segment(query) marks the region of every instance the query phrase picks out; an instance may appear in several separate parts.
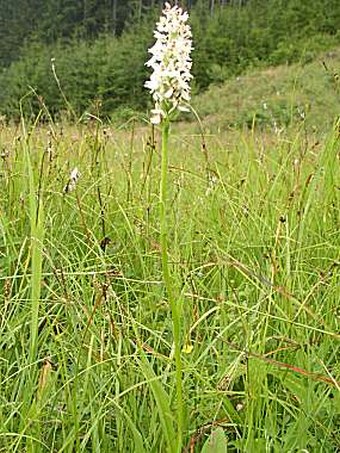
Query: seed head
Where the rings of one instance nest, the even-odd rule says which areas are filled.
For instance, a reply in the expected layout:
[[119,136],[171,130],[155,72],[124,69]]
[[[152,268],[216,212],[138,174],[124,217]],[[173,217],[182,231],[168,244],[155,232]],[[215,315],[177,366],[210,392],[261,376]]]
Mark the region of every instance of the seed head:
[[151,123],[156,124],[161,123],[164,118],[168,118],[177,111],[188,111],[188,104],[190,100],[190,81],[193,77],[190,71],[192,66],[192,62],[190,55],[192,48],[192,35],[190,26],[187,24],[188,14],[176,5],[172,7],[167,1],[154,33],[156,40],[155,44],[149,49],[149,53],[152,55],[146,65],[154,70],[150,78],[145,84],[145,88],[149,88],[156,106],[151,111]]

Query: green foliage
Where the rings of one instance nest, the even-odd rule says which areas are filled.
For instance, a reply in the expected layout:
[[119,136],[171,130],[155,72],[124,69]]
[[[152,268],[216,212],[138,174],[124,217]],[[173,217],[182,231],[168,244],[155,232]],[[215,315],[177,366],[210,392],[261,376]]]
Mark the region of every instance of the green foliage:
[[209,437],[206,441],[201,451],[201,453],[227,453],[228,451],[228,441],[223,429],[220,426],[212,431]]
[[110,1],[94,0],[18,0],[14,2],[2,1],[0,5],[1,10],[0,21],[0,40],[2,44],[0,51],[0,66],[7,66],[12,62],[17,60],[19,56],[23,54],[23,44],[28,44],[32,39],[48,45],[61,41],[66,44],[74,38],[82,39],[89,42],[100,35],[106,33],[111,36],[121,36],[125,25],[136,13],[137,5],[135,0],[114,0]]
[[[118,108],[127,107],[131,109],[143,109],[146,105],[147,94],[142,86],[148,75],[144,65],[147,58],[147,44],[151,37],[130,33],[121,38],[115,38],[104,37],[95,41],[91,44],[81,41],[77,41],[65,47],[61,45],[44,47],[38,45],[30,46],[25,53],[24,57],[3,71],[0,78],[3,88],[0,93],[1,112],[10,117],[20,115],[20,99],[23,99],[23,111],[25,116],[36,115],[39,110],[45,107],[52,116],[66,116],[70,118],[74,112],[76,119],[86,112],[107,117]],[[55,69],[53,73],[52,63]]]
[[[59,128],[52,122],[27,129],[1,126],[0,259],[0,450],[6,452],[42,451],[157,452],[174,451],[177,421],[173,344],[170,308],[162,277],[159,244],[159,134],[155,133],[155,149],[147,128],[122,131],[94,122]],[[335,452],[339,444],[339,271],[339,135],[337,129],[317,140],[311,134],[282,132],[281,136],[255,131],[206,136],[206,160],[200,151],[202,143],[190,124],[174,125],[169,144],[169,195],[172,203],[168,222],[171,275],[180,291],[182,344],[184,425],[182,450],[193,448],[195,452],[230,452],[294,451]],[[78,167],[81,175],[73,192],[64,190],[72,168]],[[40,218],[35,214],[39,204],[44,208]]]

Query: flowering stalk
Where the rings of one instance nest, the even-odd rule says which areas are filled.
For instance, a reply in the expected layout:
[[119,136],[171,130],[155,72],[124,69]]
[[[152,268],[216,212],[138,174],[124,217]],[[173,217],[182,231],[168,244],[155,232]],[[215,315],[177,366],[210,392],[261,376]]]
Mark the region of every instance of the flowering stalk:
[[189,83],[192,78],[190,70],[192,63],[190,55],[192,49],[191,30],[187,23],[188,14],[179,7],[165,3],[165,7],[154,32],[156,42],[149,51],[152,56],[146,65],[153,69],[152,75],[145,85],[151,92],[155,105],[151,112],[151,123],[160,125],[162,130],[162,154],[160,192],[160,236],[163,277],[171,310],[172,319],[176,370],[177,422],[177,444],[174,451],[180,452],[182,445],[183,419],[182,376],[181,345],[181,308],[180,301],[176,299],[170,274],[168,260],[167,198],[168,148],[168,143],[171,121],[179,111],[187,111],[190,99],[190,87]]
[[151,122],[154,124],[161,124],[164,119],[171,119],[179,111],[189,111],[188,107],[190,99],[190,81],[192,77],[191,71],[192,63],[190,56],[192,48],[192,35],[190,26],[187,23],[188,17],[188,13],[183,11],[180,7],[176,6],[171,7],[169,3],[165,3],[165,7],[155,30],[154,35],[156,42],[148,51],[152,56],[146,65],[153,69],[150,79],[144,85],[149,89],[155,103],[155,108],[151,110]]

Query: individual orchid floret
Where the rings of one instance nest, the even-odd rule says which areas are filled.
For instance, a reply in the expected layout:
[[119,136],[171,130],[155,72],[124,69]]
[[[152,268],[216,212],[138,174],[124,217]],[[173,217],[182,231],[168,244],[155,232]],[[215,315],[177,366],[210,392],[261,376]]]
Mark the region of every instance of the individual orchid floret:
[[190,99],[190,82],[193,77],[191,73],[192,61],[190,56],[192,49],[192,35],[190,26],[187,23],[189,14],[176,5],[172,7],[167,1],[154,33],[156,40],[155,44],[149,49],[149,53],[152,55],[146,65],[154,70],[150,78],[145,84],[145,88],[149,88],[156,106],[151,111],[151,122],[154,124],[160,124],[164,118],[169,118],[178,111],[189,111],[188,107]]

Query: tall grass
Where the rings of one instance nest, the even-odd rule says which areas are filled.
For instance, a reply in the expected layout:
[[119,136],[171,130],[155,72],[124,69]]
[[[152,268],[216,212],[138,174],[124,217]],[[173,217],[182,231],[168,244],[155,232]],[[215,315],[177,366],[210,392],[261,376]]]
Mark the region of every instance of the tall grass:
[[[153,452],[174,451],[176,443],[176,377],[170,308],[163,296],[159,214],[160,136],[140,127],[127,132],[90,123],[85,126],[63,127],[52,124],[43,126],[3,127],[0,132],[2,190],[0,194],[0,300],[0,451],[85,452]],[[201,137],[175,125],[169,142],[168,248],[171,277],[182,301],[181,329],[182,333],[183,451],[212,451],[215,438],[231,452],[296,451],[335,452],[340,443],[339,423],[339,186],[339,137],[336,129],[319,139],[296,131],[277,136],[254,131],[229,134],[228,142],[217,136],[207,137],[203,154]],[[63,191],[73,167],[78,167],[82,175],[72,193]]]

